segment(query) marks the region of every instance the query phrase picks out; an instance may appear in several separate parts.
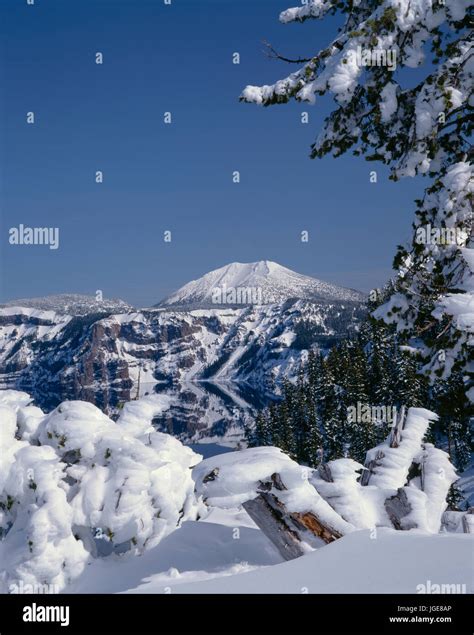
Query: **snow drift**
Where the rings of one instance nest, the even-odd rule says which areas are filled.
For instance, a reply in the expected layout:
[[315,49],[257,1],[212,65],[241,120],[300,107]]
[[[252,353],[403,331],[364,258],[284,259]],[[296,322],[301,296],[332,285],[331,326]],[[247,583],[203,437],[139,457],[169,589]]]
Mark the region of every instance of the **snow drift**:
[[[1,391],[0,402],[0,592],[7,592],[17,585],[52,586],[58,591],[81,591],[94,587],[91,576],[97,575],[104,593],[109,587],[118,592],[140,587],[142,574],[160,584],[178,579],[180,583],[238,574],[302,556],[306,569],[308,553],[334,542],[358,546],[360,530],[413,534],[427,539],[440,531],[447,491],[456,476],[446,454],[423,441],[429,422],[437,415],[422,409],[410,409],[400,420],[387,441],[369,452],[365,466],[345,457],[312,469],[300,466],[275,447],[254,448],[212,457],[206,460],[173,437],[156,431],[152,420],[170,406],[167,397],[152,395],[125,405],[116,423],[88,402],[65,401],[48,415],[33,405],[25,392]],[[443,526],[467,544],[458,527],[471,528],[470,521],[445,517]],[[177,567],[188,570],[193,564],[202,570],[182,577]],[[123,582],[107,582],[107,575],[114,579],[123,575]],[[394,542],[389,536],[384,543],[389,549]],[[228,587],[240,593],[239,583]],[[189,548],[198,539],[200,549]],[[236,527],[240,542],[234,544]],[[275,588],[286,587],[280,579]]]
[[151,423],[153,416],[168,405],[160,396],[152,396],[127,405],[116,424],[90,403],[66,401],[47,416],[28,405],[29,397],[24,393],[0,392],[0,451],[2,458],[0,469],[0,553],[3,571],[0,575],[0,588],[4,591],[19,580],[32,585],[47,583],[61,589],[78,576],[93,557],[132,550],[137,554],[155,545],[185,520],[197,518],[198,508],[190,469],[202,458],[172,437],[155,431]]

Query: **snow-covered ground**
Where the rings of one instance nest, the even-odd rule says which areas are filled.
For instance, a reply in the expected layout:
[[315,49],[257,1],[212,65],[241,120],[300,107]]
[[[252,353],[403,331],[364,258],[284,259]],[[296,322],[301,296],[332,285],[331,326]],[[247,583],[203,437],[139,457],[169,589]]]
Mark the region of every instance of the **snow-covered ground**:
[[234,575],[263,567],[280,563],[282,559],[274,547],[255,525],[244,511],[238,509],[229,511],[213,510],[205,520],[184,522],[180,529],[167,537],[157,546],[144,552],[140,557],[132,556],[117,556],[92,562],[78,579],[65,591],[75,593],[121,593],[126,592],[149,593],[165,593],[176,584],[195,583],[224,576]]
[[420,585],[434,584],[465,585],[461,592],[474,593],[474,541],[472,536],[459,534],[427,536],[422,534],[400,532],[381,528],[373,538],[370,530],[354,532],[333,543],[295,560],[241,575],[200,582],[170,585],[173,592],[188,593],[396,593],[420,593]]
[[[33,405],[26,392],[0,391],[0,593],[22,584],[53,586],[60,593],[415,593],[429,585],[458,585],[462,592],[473,593],[474,534],[462,534],[455,514],[439,533],[446,495],[455,474],[445,453],[422,441],[429,420],[437,415],[422,409],[410,408],[397,447],[384,443],[372,451],[377,457],[368,486],[355,479],[364,466],[346,458],[328,462],[324,479],[320,472],[297,464],[277,448],[262,447],[210,456],[206,459],[170,436],[154,430],[153,417],[169,408],[170,399],[163,395],[150,395],[126,404],[116,423],[89,402],[65,402],[48,415]],[[413,462],[423,466],[423,479],[408,476]],[[394,530],[401,523],[404,531]]]
[[449,584],[461,585],[461,592],[474,593],[474,537],[464,534],[442,534],[431,536],[415,532],[403,532],[387,529],[356,531],[331,544],[290,562],[283,562],[272,545],[255,526],[245,513],[235,511],[230,513],[214,512],[206,521],[188,522],[154,548],[146,552],[140,557],[121,558],[116,556],[102,561],[94,561],[67,591],[77,593],[207,593],[211,594],[260,593],[420,593],[420,585]]

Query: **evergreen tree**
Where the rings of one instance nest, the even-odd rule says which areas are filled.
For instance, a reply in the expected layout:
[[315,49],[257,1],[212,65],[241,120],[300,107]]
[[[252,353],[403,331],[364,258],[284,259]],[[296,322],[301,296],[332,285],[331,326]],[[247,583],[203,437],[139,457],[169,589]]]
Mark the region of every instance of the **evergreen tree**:
[[451,511],[462,511],[461,507],[462,507],[464,497],[462,493],[459,489],[455,482],[450,487],[446,500],[447,504],[447,509]]
[[259,411],[256,416],[255,419],[254,427],[247,430],[246,434],[249,447],[256,447],[270,445],[272,441],[266,411]]
[[[389,300],[375,312],[376,317],[396,327],[403,343],[418,348],[422,359],[422,367],[432,382],[437,378],[448,379],[453,371],[469,375],[472,351],[473,285],[474,261],[473,253],[472,168],[474,123],[472,93],[474,74],[472,62],[472,3],[448,0],[419,3],[364,0],[308,0],[303,6],[288,9],[280,14],[281,23],[304,22],[339,13],[343,23],[326,45],[307,58],[292,60],[279,54],[269,45],[269,56],[297,64],[296,70],[272,85],[247,86],[240,97],[243,101],[268,106],[293,100],[315,103],[316,97],[331,93],[337,106],[326,119],[323,129],[312,146],[311,157],[339,156],[350,150],[356,155],[391,166],[391,179],[395,181],[407,176],[423,175],[431,179],[423,198],[418,201],[411,245],[400,246],[393,264],[398,274]],[[383,63],[367,64],[362,53],[372,56],[375,51]],[[473,381],[464,385],[469,399],[474,400]],[[404,86],[394,74],[395,66],[403,70]],[[397,58],[390,68],[389,56]]]
[[433,391],[431,407],[441,416],[438,426],[440,432],[445,435],[448,443],[448,450],[452,462],[460,472],[468,467],[473,449],[473,435],[472,424],[474,420],[474,409],[472,405],[467,399],[465,393],[465,384],[461,373],[455,372],[446,380],[437,382]]
[[428,388],[426,376],[421,375],[418,371],[418,364],[415,357],[411,354],[402,350],[396,343],[393,349],[393,360],[392,364],[394,395],[396,396],[395,403],[399,408],[404,405],[407,407],[422,407],[427,405],[428,401]]
[[332,384],[328,389],[325,406],[325,415],[323,423],[324,435],[324,461],[328,461],[333,459],[342,457],[346,454],[347,446],[351,444],[347,434],[348,427],[347,422],[347,412],[340,386]]

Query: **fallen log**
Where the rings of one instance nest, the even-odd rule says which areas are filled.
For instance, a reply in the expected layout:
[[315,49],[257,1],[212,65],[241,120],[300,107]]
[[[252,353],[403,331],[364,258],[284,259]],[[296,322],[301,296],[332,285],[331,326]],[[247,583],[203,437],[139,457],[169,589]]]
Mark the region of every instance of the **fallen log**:
[[280,509],[274,496],[272,501],[268,494],[260,494],[257,498],[244,502],[242,506],[262,532],[275,546],[281,555],[286,560],[290,560],[298,557],[304,554],[300,538],[297,533],[288,524],[285,520],[285,509]]
[[271,490],[283,491],[287,490],[282,481],[281,476],[275,472],[271,477],[271,481],[259,484],[259,494],[256,498],[243,503],[243,507],[261,530],[277,548],[281,555],[287,560],[295,558],[304,554],[306,550],[302,543],[314,542],[315,538],[327,544],[341,537],[341,533],[320,517],[313,512],[293,512],[288,510]]
[[[196,491],[210,507],[232,508],[241,505],[266,537],[273,543],[285,560],[293,559],[302,555],[312,548],[320,547],[339,538],[355,529],[353,525],[342,518],[318,492],[308,479],[312,471],[299,465],[275,448],[257,448],[211,458],[199,464],[194,470]],[[322,471],[327,479],[332,479],[329,467]]]

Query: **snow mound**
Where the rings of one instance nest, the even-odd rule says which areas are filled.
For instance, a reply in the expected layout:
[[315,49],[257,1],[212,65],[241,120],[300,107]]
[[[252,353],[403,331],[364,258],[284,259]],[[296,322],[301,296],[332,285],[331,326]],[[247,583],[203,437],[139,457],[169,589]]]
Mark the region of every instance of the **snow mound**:
[[27,402],[24,393],[17,393],[17,403],[12,393],[4,397],[4,404],[0,405],[1,434],[0,503],[0,557],[4,569],[0,576],[0,590],[7,590],[12,583],[51,584],[61,589],[78,576],[93,557],[131,551],[138,554],[154,546],[186,520],[196,518],[199,508],[190,471],[201,457],[172,437],[155,431],[151,425],[152,417],[167,406],[167,402],[157,395],[135,402],[125,409],[119,422],[115,423],[89,402],[65,402],[48,415],[39,414],[38,409],[23,405]]
[[436,414],[428,410],[420,408],[410,408],[407,417],[399,447],[390,447],[388,440],[367,452],[367,461],[374,459],[380,453],[384,454],[378,465],[374,470],[369,483],[378,487],[390,489],[396,489],[404,486],[407,480],[409,470],[415,458],[419,454],[421,444],[429,426],[430,422],[438,418]]
[[312,471],[299,465],[275,447],[262,447],[216,456],[201,462],[193,471],[193,477],[196,482],[196,492],[202,496],[207,505],[213,507],[230,508],[254,499],[274,480],[273,475],[279,475],[280,489],[272,488],[271,492],[290,513],[310,513],[324,520],[330,527],[341,535],[351,532],[356,528],[341,517],[319,494],[309,481]]

